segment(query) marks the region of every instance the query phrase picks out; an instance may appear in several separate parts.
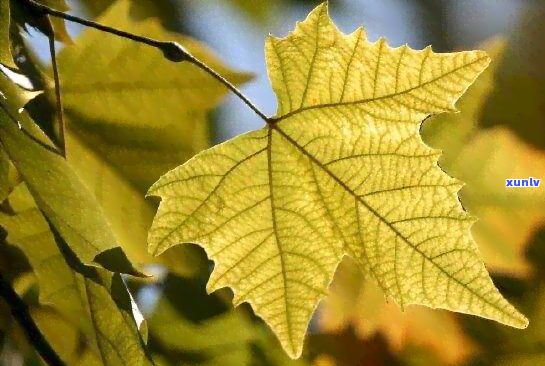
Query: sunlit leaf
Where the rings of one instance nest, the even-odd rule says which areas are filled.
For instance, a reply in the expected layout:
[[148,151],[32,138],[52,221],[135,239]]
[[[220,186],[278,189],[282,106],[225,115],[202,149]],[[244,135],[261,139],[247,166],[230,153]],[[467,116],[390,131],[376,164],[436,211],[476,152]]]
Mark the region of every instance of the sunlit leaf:
[[[426,120],[421,131],[425,142],[444,151],[439,161],[446,172],[468,183],[462,191],[462,202],[479,216],[479,220],[472,228],[472,233],[479,245],[479,250],[491,272],[510,276],[527,277],[532,274],[532,268],[524,255],[529,239],[543,219],[543,189],[513,190],[505,187],[505,178],[528,177],[545,170],[545,155],[522,141],[506,129],[497,128],[490,131],[482,131],[479,127],[480,113],[496,83],[495,79],[508,42],[502,39],[493,39],[481,45],[493,59],[492,63],[469,88],[457,104],[461,112],[456,114],[442,114]],[[346,261],[339,271],[331,289],[331,296],[325,301],[320,320],[321,329],[330,331],[341,329],[351,322],[361,338],[369,338],[378,330],[385,336],[392,350],[398,353],[423,348],[436,358],[435,363],[457,364],[475,354],[478,349],[450,314],[418,307],[411,308],[403,314],[392,303],[386,303],[373,284],[364,281],[350,263]]]
[[419,52],[405,46],[392,49],[381,39],[374,43],[367,42],[362,27],[348,36],[343,35],[328,18],[326,5],[321,5],[285,39],[269,38],[266,44],[266,56],[271,82],[278,99],[278,113],[263,129],[247,133],[199,154],[185,164],[169,172],[150,188],[149,194],[163,198],[149,235],[149,250],[156,255],[181,242],[194,242],[202,245],[216,265],[207,286],[208,292],[230,285],[235,293],[234,304],[247,300],[275,332],[289,356],[299,358],[309,320],[319,300],[325,296],[335,270],[344,255],[349,255],[402,309],[411,304],[419,304],[482,316],[519,328],[527,327],[527,319],[505,300],[494,286],[480,258],[470,232],[474,220],[461,206],[456,193],[462,186],[460,181],[447,175],[436,165],[440,152],[423,144],[418,132],[422,120],[430,114],[455,111],[454,103],[491,61],[483,51],[436,54],[429,47]]
[[[479,126],[479,122],[483,117],[483,111],[487,106],[490,94],[497,86],[497,75],[502,72],[503,60],[508,43],[502,39],[493,39],[483,44],[493,59],[490,67],[476,80],[459,102],[460,113],[434,116],[425,122],[422,129],[423,140],[430,145],[443,150],[443,154],[439,160],[439,165],[449,174],[463,181],[467,184],[461,191],[461,197],[465,207],[476,214],[480,219],[472,229],[482,255],[489,270],[498,273],[519,277],[528,277],[532,272],[532,268],[524,256],[524,249],[533,231],[545,221],[545,186],[517,189],[506,187],[506,179],[534,177],[539,180],[541,172],[545,169],[545,154],[523,141],[507,129],[498,127],[492,130],[482,130]],[[497,109],[495,115],[489,108],[488,114],[491,119],[504,113]]]

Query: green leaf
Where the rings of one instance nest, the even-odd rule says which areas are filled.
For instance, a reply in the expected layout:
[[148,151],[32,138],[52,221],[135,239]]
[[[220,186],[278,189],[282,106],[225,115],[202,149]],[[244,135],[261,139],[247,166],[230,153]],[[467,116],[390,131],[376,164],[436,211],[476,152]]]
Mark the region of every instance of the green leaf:
[[13,165],[10,161],[6,153],[3,149],[0,149],[0,203],[4,201],[15,186],[19,183],[16,170]]
[[270,20],[271,18],[281,7],[286,5],[284,1],[274,0],[269,1],[257,2],[250,0],[230,0],[228,1],[237,7],[245,13],[249,15],[258,24],[262,24],[265,22]]
[[[190,63],[173,63],[166,60],[161,52],[151,47],[90,29],[77,39],[77,46],[62,51],[59,56],[62,89],[66,114],[73,122],[69,125],[75,135],[98,152],[109,164],[115,167],[143,193],[163,174],[209,146],[209,137],[206,115],[209,110],[217,105],[226,92],[225,87],[203,71]],[[165,31],[156,19],[149,19],[139,22],[130,19],[128,15],[131,2],[127,0],[119,0],[96,21],[130,32],[156,39],[176,41],[197,57],[226,76],[232,82],[238,85],[251,79],[251,74],[236,72],[228,68],[201,44],[187,37]],[[99,44],[101,52],[94,52]]]
[[9,1],[2,1],[0,4],[0,63],[15,68],[16,66],[13,59],[11,52],[10,41],[9,37],[10,27],[10,5]]
[[[204,359],[214,359],[234,352],[238,352],[239,359],[237,365],[249,365],[251,357],[249,343],[256,338],[256,333],[253,325],[245,318],[241,312],[233,309],[209,319],[195,323],[183,317],[181,313],[175,308],[175,304],[163,293],[148,321],[150,333],[156,343],[160,343],[162,347],[174,351],[198,354]],[[178,301],[190,301],[190,300],[177,297]]]
[[270,80],[278,100],[278,113],[263,129],[247,133],[197,155],[185,164],[169,172],[150,188],[149,194],[163,198],[149,235],[149,250],[156,255],[181,242],[201,243],[216,265],[207,286],[208,292],[230,285],[235,293],[234,304],[247,300],[276,333],[288,354],[295,358],[300,356],[306,328],[318,301],[325,296],[335,270],[344,255],[349,255],[402,309],[411,304],[419,304],[487,317],[514,327],[525,328],[529,322],[495,289],[469,231],[474,220],[461,206],[456,193],[463,184],[443,172],[436,164],[441,152],[424,145],[418,132],[422,120],[430,114],[456,111],[454,103],[491,61],[483,51],[434,54],[430,47],[418,52],[406,46],[391,49],[382,38],[374,43],[367,42],[362,27],[347,37],[338,30],[327,15],[327,6],[323,4],[317,8],[284,39],[269,38],[265,46]]
[[545,62],[545,39],[541,36],[545,17],[544,11],[530,7],[521,11],[517,27],[510,32],[509,43],[502,58],[499,62],[498,72],[495,76],[495,87],[491,92],[486,104],[482,109],[479,123],[481,127],[486,128],[494,126],[507,126],[526,142],[545,151],[545,110],[543,106],[545,102],[545,71],[542,66]]
[[84,264],[99,263],[110,270],[136,275],[142,275],[129,261],[122,252],[107,221],[101,208],[93,195],[70,166],[56,151],[53,145],[45,135],[24,112],[19,114],[9,107],[9,100],[0,100],[0,141],[3,148],[27,185],[37,204],[78,257]]
[[[68,33],[66,29],[65,20],[57,17],[50,17],[50,20],[53,26],[55,33],[55,39],[65,42],[69,44],[72,43],[72,40]],[[66,4],[65,0],[37,0],[41,4],[52,8],[56,10],[64,12],[68,12],[71,8]]]
[[[66,357],[76,358],[77,342],[58,341],[52,338],[58,337],[54,330],[60,328],[64,337],[70,334],[74,337],[80,332],[85,336],[83,340],[86,350],[84,354],[78,356],[95,365],[100,359],[104,365],[141,365],[145,358],[140,338],[132,314],[130,296],[125,287],[120,276],[98,268],[82,265],[70,252],[68,248],[59,247],[44,217],[36,205],[25,185],[21,184],[12,193],[8,199],[16,214],[10,215],[0,212],[0,225],[8,231],[7,241],[21,248],[26,255],[35,273],[39,285],[40,301],[45,307],[37,308],[33,312],[39,319],[38,323],[58,348],[58,352]],[[52,316],[44,316],[43,312],[53,312]],[[74,333],[65,330],[74,329]]]
[[59,11],[65,12],[70,10],[70,7],[67,5],[65,0],[35,0],[39,3]]

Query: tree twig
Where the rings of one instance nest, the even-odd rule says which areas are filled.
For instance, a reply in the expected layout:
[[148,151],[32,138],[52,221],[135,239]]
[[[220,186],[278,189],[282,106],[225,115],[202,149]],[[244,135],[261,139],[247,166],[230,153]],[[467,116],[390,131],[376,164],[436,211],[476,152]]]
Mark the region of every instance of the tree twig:
[[154,47],[162,51],[166,59],[175,62],[189,61],[206,72],[223,84],[234,93],[250,108],[262,119],[268,124],[271,120],[251,102],[242,92],[226,79],[214,70],[192,55],[184,48],[175,42],[157,40],[147,37],[137,35],[104,25],[59,11],[38,3],[33,0],[26,0],[27,4],[33,8],[36,12],[73,22],[102,31]]

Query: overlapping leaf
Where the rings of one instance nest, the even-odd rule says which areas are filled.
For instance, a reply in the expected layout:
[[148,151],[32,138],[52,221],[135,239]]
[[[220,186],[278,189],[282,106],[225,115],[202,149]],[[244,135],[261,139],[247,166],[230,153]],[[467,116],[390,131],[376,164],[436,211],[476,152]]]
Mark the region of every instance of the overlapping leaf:
[[[77,46],[63,51],[59,56],[59,64],[66,115],[74,121],[69,125],[73,133],[99,153],[109,164],[115,167],[137,187],[143,192],[162,174],[209,146],[209,136],[206,113],[217,105],[226,92],[225,87],[197,67],[188,63],[173,63],[166,60],[160,51],[148,46],[93,30],[87,30],[78,40]],[[228,68],[201,44],[190,38],[166,31],[161,27],[157,19],[150,19],[140,22],[129,19],[129,8],[138,6],[127,0],[120,0],[111,6],[97,21],[130,32],[155,39],[176,41],[197,57],[224,75],[233,83],[238,84],[251,80],[251,74],[236,72]],[[102,52],[95,52],[98,44]]]
[[[142,275],[127,259],[119,246],[99,204],[75,172],[59,154],[46,136],[25,113],[18,114],[11,106],[15,102],[11,99],[0,99],[0,140],[2,147],[28,187],[38,205],[81,261],[87,264],[94,262],[115,271],[138,275]],[[5,85],[2,81],[1,88],[5,90]]]
[[317,302],[325,295],[335,269],[345,254],[351,256],[403,310],[409,304],[423,304],[482,316],[516,327],[527,327],[527,320],[506,301],[495,288],[480,258],[470,232],[473,219],[462,209],[456,194],[462,184],[437,167],[439,152],[423,144],[418,133],[420,123],[427,115],[455,110],[454,103],[489,62],[487,54],[477,51],[435,55],[430,49],[415,51],[406,46],[392,49],[381,39],[374,43],[368,42],[362,29],[344,37],[328,18],[326,5],[321,5],[285,39],[270,38],[265,46],[270,79],[278,100],[278,113],[263,129],[248,133],[201,153],[184,165],[169,172],[150,188],[149,194],[162,197],[162,202],[149,235],[150,251],[157,254],[180,242],[196,242],[202,244],[216,265],[208,284],[208,291],[231,285],[235,293],[234,304],[247,300],[275,332],[290,356],[297,357],[301,354],[304,334]]
[[[155,49],[93,30],[86,30],[76,41],[76,46],[64,48],[59,54],[59,67],[61,71],[63,97],[68,121],[66,139],[67,158],[69,163],[95,195],[118,241],[127,254],[140,264],[153,260],[146,251],[147,233],[157,206],[144,199],[143,193],[159,176],[209,145],[207,112],[217,104],[227,91],[218,82],[192,65],[174,64],[168,61]],[[153,38],[175,40],[209,64],[225,73],[232,82],[237,84],[250,79],[251,75],[230,70],[201,44],[189,38],[165,31],[156,19],[137,21],[131,19],[129,7],[136,8],[145,4],[121,0],[113,5],[96,21]],[[194,250],[177,248],[160,259],[171,269],[186,275],[195,269]],[[94,52],[99,44],[101,53]],[[55,91],[50,90],[52,101]]]

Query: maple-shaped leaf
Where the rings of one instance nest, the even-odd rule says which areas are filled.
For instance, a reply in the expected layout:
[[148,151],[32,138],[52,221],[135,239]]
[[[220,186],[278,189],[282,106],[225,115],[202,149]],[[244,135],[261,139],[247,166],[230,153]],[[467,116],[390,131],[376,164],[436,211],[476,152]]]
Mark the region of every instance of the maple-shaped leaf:
[[293,359],[300,356],[306,328],[319,300],[325,296],[335,270],[344,255],[349,255],[402,309],[411,304],[419,304],[482,316],[519,328],[527,327],[527,319],[505,300],[493,285],[470,233],[474,218],[464,211],[456,194],[463,184],[443,172],[436,164],[441,151],[426,146],[419,136],[421,121],[430,114],[456,111],[454,103],[491,61],[484,51],[434,54],[430,47],[418,52],[408,47],[390,48],[383,38],[370,44],[361,28],[350,35],[343,35],[329,19],[326,4],[321,4],[284,39],[270,37],[265,46],[270,80],[278,100],[278,113],[263,129],[247,133],[199,154],[183,165],[165,174],[149,189],[149,194],[163,198],[149,234],[149,250],[156,255],[181,242],[201,243],[216,265],[206,288],[210,292],[228,285],[233,288],[235,305],[247,300],[275,332],[286,351]]

